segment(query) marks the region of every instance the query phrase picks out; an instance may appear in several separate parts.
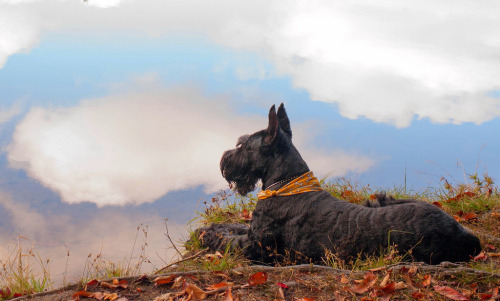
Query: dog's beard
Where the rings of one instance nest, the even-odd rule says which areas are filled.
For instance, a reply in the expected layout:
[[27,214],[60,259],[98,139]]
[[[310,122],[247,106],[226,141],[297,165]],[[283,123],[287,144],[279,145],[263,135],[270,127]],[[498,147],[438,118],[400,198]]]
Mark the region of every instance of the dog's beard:
[[221,160],[220,166],[223,177],[230,183],[237,192],[243,196],[254,190],[260,177],[254,172],[251,165],[249,160],[243,155],[239,154],[238,149],[230,150],[225,152]]

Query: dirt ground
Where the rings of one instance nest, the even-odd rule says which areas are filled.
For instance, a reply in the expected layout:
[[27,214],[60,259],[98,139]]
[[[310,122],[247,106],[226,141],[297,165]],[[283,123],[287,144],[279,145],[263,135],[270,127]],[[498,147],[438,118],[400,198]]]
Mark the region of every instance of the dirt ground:
[[15,301],[27,300],[46,301],[94,300],[140,301],[215,300],[300,300],[304,301],[319,300],[493,300],[499,300],[500,275],[468,268],[464,265],[450,264],[431,266],[420,264],[405,264],[378,268],[370,271],[354,271],[335,269],[323,266],[303,265],[277,268],[273,267],[254,266],[222,272],[172,272],[156,276],[139,276],[88,282],[85,290],[74,285],[60,290],[11,299]]

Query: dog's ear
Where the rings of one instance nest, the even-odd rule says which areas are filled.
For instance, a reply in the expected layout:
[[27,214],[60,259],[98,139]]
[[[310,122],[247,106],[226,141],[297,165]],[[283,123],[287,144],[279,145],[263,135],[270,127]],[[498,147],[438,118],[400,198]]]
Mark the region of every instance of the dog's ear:
[[268,144],[272,143],[274,140],[277,134],[279,127],[278,119],[275,108],[275,105],[273,105],[270,110],[269,113],[269,122],[268,127],[266,131],[266,135],[264,138],[264,142]]
[[292,139],[292,131],[290,126],[290,122],[285,109],[283,103],[281,103],[278,109],[277,114],[278,119],[280,127],[289,138],[290,139]]

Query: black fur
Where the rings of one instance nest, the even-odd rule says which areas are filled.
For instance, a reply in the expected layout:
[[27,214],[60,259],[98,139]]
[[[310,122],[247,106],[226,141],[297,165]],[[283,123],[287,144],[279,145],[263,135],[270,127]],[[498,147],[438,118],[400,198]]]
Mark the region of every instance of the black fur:
[[[435,264],[445,261],[458,262],[467,261],[481,251],[480,240],[470,233],[445,212],[430,203],[416,200],[398,200],[380,193],[374,202],[369,202],[364,206],[354,204],[332,197],[327,191],[317,191],[290,196],[275,196],[258,202],[249,228],[245,225],[224,224],[208,226],[197,230],[201,236],[203,244],[213,250],[224,250],[228,243],[243,250],[245,256],[252,260],[269,263],[286,254],[293,260],[312,262],[321,262],[326,250],[334,251],[341,259],[348,259],[359,254],[375,254],[388,245],[395,245],[402,254],[409,253],[414,260]],[[240,137],[236,148],[225,152],[220,163],[222,175],[240,194],[244,195],[253,190],[260,179],[265,188],[274,183],[272,190],[276,190],[286,184],[286,180],[303,174],[310,170],[291,141],[292,133],[289,120],[282,103],[276,113],[274,105],[270,110],[268,128],[250,135]]]

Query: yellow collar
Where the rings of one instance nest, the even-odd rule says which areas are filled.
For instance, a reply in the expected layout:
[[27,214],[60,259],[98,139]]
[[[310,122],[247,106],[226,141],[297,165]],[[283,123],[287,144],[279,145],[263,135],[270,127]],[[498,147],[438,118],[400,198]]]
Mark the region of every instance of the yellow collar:
[[313,174],[312,171],[310,171],[295,179],[286,185],[281,188],[277,190],[265,190],[258,193],[258,199],[261,200],[269,198],[275,196],[287,196],[299,194],[307,192],[316,191],[321,191],[322,189],[318,180]]

